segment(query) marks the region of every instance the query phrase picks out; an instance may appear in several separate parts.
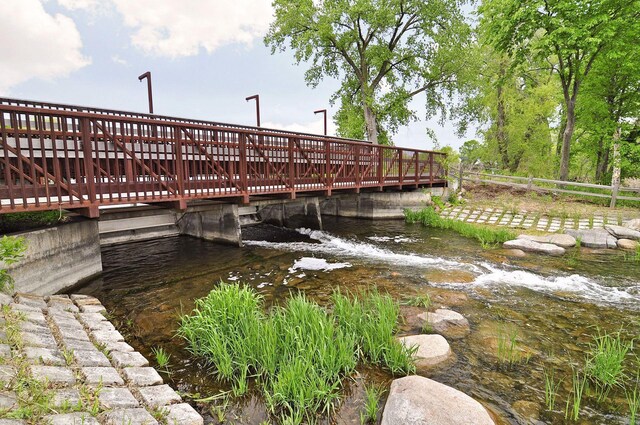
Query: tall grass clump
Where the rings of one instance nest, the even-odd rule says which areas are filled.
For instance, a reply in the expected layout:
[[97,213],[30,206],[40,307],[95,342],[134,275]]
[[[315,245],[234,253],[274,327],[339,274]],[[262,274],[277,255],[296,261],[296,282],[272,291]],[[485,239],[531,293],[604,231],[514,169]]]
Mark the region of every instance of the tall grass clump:
[[465,237],[472,238],[478,240],[484,248],[490,247],[516,238],[516,235],[510,230],[485,226],[476,225],[452,219],[440,217],[433,207],[428,207],[418,211],[404,210],[405,220],[409,223],[420,223],[425,226],[454,231]]
[[570,419],[576,422],[579,418],[580,410],[585,389],[587,388],[587,377],[586,373],[581,373],[577,370],[572,368],[572,385],[571,392],[567,400],[565,410],[565,419]]
[[640,413],[640,370],[636,370],[635,383],[631,389],[625,389],[625,396],[628,404],[629,410],[629,425],[636,425],[638,413]]
[[595,385],[599,400],[604,399],[612,387],[622,385],[625,378],[624,360],[629,352],[633,347],[633,341],[623,341],[620,331],[609,334],[598,329],[597,335],[594,335],[586,361],[585,372]]
[[562,383],[562,379],[556,380],[554,371],[552,369],[550,372],[545,369],[544,371],[545,387],[545,404],[547,408],[550,412],[554,410],[557,396],[560,386]]
[[331,414],[338,401],[343,380],[354,372],[359,361],[380,364],[395,373],[411,373],[413,364],[411,353],[392,338],[397,325],[399,308],[390,297],[372,293],[359,298],[333,294],[336,305],[331,313],[299,294],[291,297],[284,306],[276,306],[265,314],[263,300],[254,290],[235,284],[221,284],[206,297],[197,301],[193,313],[181,318],[179,334],[188,341],[191,351],[212,364],[221,380],[231,383],[233,395],[240,396],[247,393],[250,380],[254,381],[271,413],[281,417],[282,422],[297,424],[305,420],[312,421],[316,413]]

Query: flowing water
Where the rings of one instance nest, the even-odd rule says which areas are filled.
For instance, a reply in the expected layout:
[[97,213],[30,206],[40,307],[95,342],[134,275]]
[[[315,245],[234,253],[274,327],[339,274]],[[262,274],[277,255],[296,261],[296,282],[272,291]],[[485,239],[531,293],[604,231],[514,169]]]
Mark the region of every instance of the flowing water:
[[[483,250],[478,243],[452,233],[394,221],[371,221],[325,218],[325,231],[281,230],[262,225],[243,229],[244,248],[219,245],[187,237],[165,239],[104,248],[103,253],[104,273],[76,292],[94,295],[102,301],[129,343],[153,361],[152,347],[163,347],[171,354],[170,373],[165,376],[167,382],[196,398],[204,398],[228,389],[216,381],[210,369],[187,352],[183,341],[175,337],[180,312],[190,312],[195,299],[205,296],[220,280],[246,282],[264,296],[267,303],[281,302],[293,291],[300,291],[324,305],[336,288],[356,290],[375,286],[400,300],[420,294],[429,293],[435,307],[447,306],[463,314],[471,323],[471,332],[466,338],[449,341],[457,359],[451,366],[431,372],[428,376],[467,393],[485,405],[500,424],[564,423],[566,400],[570,393],[572,367],[580,370],[597,330],[611,332],[620,330],[627,341],[640,336],[640,263],[615,250],[571,252],[561,259],[532,255],[513,259],[500,249]],[[344,399],[333,418],[323,418],[323,423],[359,423],[364,394],[363,384],[389,385],[391,375],[363,367],[355,378],[345,383]],[[198,404],[208,423],[218,423],[219,416],[229,423],[258,424],[268,418],[260,399],[254,394],[221,406],[222,400]],[[584,397],[579,423],[588,424],[626,424],[629,416],[624,389],[615,387],[604,402],[591,395]],[[521,359],[512,365],[499,360],[499,341],[505,335],[514,336]],[[548,412],[545,405],[545,372],[554,371],[557,379],[562,378],[554,411]],[[409,319],[401,330],[406,333],[421,332],[411,317],[420,309],[407,307],[402,310]],[[640,352],[636,347],[626,360],[627,375],[635,376]]]

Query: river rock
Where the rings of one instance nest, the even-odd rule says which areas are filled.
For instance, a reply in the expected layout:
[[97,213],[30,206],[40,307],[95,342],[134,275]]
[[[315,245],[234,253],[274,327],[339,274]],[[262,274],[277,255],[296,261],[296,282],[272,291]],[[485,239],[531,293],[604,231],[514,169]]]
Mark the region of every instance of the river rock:
[[392,382],[388,398],[383,412],[381,425],[494,425],[493,421],[483,406],[477,401],[458,390],[424,377],[414,375],[397,379]]
[[418,318],[429,324],[436,333],[440,334],[452,339],[457,339],[462,338],[468,334],[470,330],[469,323],[465,317],[454,311],[446,309],[437,309],[434,313],[426,312],[418,315]]
[[609,248],[617,248],[617,239],[610,234],[606,229],[592,229],[576,230],[568,229],[564,232],[576,238],[581,240],[581,246],[598,249]]
[[639,231],[622,226],[612,225],[606,225],[605,228],[610,234],[617,238],[621,239],[640,240],[640,231]]
[[501,251],[507,256],[510,257],[521,258],[526,257],[527,254],[522,250],[520,249],[505,249]]
[[554,256],[559,256],[565,254],[565,249],[556,245],[548,243],[542,243],[536,242],[532,240],[526,239],[518,239],[514,240],[508,241],[503,244],[503,248],[512,249],[519,249],[523,251],[541,253]]
[[635,230],[640,231],[640,218],[636,219],[633,219],[625,223],[625,227]]
[[453,354],[447,341],[443,336],[435,334],[431,335],[422,334],[403,337],[399,338],[400,343],[408,347],[418,346],[418,348],[414,355],[417,369],[429,369],[440,365],[451,358]]
[[540,243],[544,243],[553,244],[564,248],[568,248],[572,247],[576,245],[576,240],[573,236],[566,234],[554,234],[538,236],[522,234],[518,236],[518,239],[528,239]]
[[632,250],[636,250],[639,244],[638,241],[634,240],[626,239],[618,239],[617,244],[618,247],[622,249]]

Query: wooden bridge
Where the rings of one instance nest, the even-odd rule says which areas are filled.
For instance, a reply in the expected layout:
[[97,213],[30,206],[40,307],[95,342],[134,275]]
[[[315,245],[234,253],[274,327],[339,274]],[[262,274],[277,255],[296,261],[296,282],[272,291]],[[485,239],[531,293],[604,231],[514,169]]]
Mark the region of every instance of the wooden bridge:
[[100,206],[137,203],[162,204],[184,210],[189,200],[224,199],[248,204],[250,197],[277,195],[295,198],[297,193],[320,193],[328,195],[337,190],[382,190],[387,187],[402,189],[446,185],[445,155],[437,152],[376,145],[354,140],[188,119],[101,109],[0,98],[0,213],[66,209],[97,218]]

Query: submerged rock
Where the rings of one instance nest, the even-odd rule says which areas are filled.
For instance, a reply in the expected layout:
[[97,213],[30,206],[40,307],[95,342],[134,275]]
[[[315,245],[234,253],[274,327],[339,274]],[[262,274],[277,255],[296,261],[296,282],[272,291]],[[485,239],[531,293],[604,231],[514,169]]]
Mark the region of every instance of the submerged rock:
[[522,250],[520,249],[505,249],[500,252],[509,257],[521,258],[526,257],[527,254]]
[[481,404],[472,398],[458,390],[424,377],[416,376],[407,376],[393,381],[389,393],[382,417],[381,425],[495,425],[489,414]]
[[607,248],[617,248],[617,240],[607,230],[603,229],[573,230],[569,229],[564,232],[574,237],[581,240],[581,246],[598,249]]
[[618,239],[617,244],[618,247],[622,249],[632,250],[636,250],[639,244],[638,241],[634,240],[626,239]]
[[540,253],[555,256],[560,256],[565,253],[565,249],[556,245],[548,243],[542,243],[536,242],[532,240],[526,239],[518,239],[514,240],[508,241],[503,244],[503,248],[512,249],[519,249],[523,251]]
[[425,323],[428,323],[435,332],[449,338],[456,339],[462,338],[468,334],[470,330],[469,322],[464,316],[454,311],[446,309],[437,309],[434,313],[428,312],[423,313],[417,316]]
[[566,234],[554,234],[538,236],[522,234],[518,236],[518,239],[526,239],[531,240],[535,242],[542,243],[553,244],[564,248],[568,248],[572,247],[576,245],[576,240],[573,236]]
[[610,234],[617,238],[624,239],[636,240],[640,240],[640,231],[625,227],[621,226],[613,225],[606,225],[605,228]]
[[443,364],[454,356],[447,341],[443,336],[435,334],[431,335],[422,334],[403,337],[398,338],[400,342],[407,347],[417,346],[418,348],[415,354],[415,364],[418,369],[430,369]]

